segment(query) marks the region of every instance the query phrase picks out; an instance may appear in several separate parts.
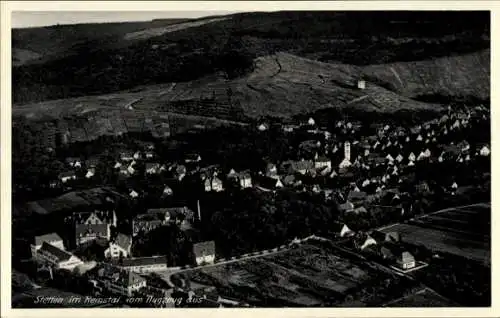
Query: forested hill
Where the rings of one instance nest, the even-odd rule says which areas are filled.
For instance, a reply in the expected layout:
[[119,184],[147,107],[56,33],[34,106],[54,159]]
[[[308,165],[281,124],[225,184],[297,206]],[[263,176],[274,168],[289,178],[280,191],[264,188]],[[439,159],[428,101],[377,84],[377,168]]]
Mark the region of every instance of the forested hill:
[[[254,71],[256,58],[282,52],[317,61],[358,66],[415,61],[425,61],[440,57],[466,54],[489,49],[490,17],[488,12],[301,12],[246,13],[192,20],[163,20],[141,23],[128,23],[66,26],[13,30],[13,58],[16,65],[13,69],[13,104],[24,104],[42,101],[114,92],[138,86],[174,82],[187,82],[220,72],[230,79],[246,75]],[[397,88],[401,93],[412,93],[407,89]],[[383,78],[385,86],[395,84]],[[425,71],[425,65],[419,64],[417,69]]]

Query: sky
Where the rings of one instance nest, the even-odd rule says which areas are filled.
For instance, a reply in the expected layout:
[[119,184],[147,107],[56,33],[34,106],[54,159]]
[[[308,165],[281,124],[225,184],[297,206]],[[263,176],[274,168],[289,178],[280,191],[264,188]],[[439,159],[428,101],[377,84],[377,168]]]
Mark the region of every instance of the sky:
[[12,12],[11,21],[12,28],[22,28],[47,26],[59,24],[97,23],[110,22],[148,21],[155,19],[178,18],[197,18],[205,16],[220,15],[235,13],[235,11],[205,11],[124,11],[120,12],[116,11],[29,11],[16,11]]

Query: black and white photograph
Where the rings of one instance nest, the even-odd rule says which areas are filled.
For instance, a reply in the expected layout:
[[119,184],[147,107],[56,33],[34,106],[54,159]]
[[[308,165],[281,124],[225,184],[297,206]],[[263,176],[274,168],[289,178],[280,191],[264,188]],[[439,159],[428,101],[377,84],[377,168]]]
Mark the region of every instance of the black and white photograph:
[[24,11],[11,12],[11,83],[10,152],[11,194],[10,219],[10,308],[14,309],[67,308],[138,308],[161,309],[210,308],[323,308],[492,307],[491,132],[491,12],[487,10],[346,10],[287,10],[284,2],[280,10],[199,10],[193,4],[188,11],[91,11]]

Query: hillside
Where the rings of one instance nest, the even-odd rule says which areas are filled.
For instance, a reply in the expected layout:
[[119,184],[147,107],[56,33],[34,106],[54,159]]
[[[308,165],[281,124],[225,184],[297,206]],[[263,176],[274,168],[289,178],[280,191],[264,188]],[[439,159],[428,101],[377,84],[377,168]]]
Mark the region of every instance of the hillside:
[[111,47],[111,45],[123,40],[127,34],[131,33],[138,32],[152,28],[158,28],[187,21],[184,19],[162,19],[145,22],[101,23],[78,24],[72,25],[62,25],[43,27],[16,29],[12,29],[13,65],[18,66],[35,63],[42,64],[54,59],[60,59],[72,55],[85,53],[85,50],[97,50],[101,48]]
[[[13,30],[13,47],[19,66],[13,68],[13,100],[16,105],[55,99],[112,93],[137,86],[176,82],[189,82],[221,72],[226,73],[229,78],[238,77],[250,71],[246,64],[253,59],[282,52],[318,61],[347,64],[360,66],[415,61],[427,61],[434,58],[461,55],[489,48],[489,12],[317,12],[298,11],[294,12],[245,13],[185,21],[160,20],[155,22],[70,26]],[[234,63],[227,65],[228,56],[233,58]]]
[[[229,79],[217,75],[204,77],[194,81],[145,86],[118,93],[44,102],[17,106],[13,110],[13,114],[35,119],[41,115],[52,116],[56,118],[75,115],[84,115],[93,111],[103,110],[183,112],[182,105],[178,102],[215,99],[219,104],[230,108],[230,103],[240,106],[245,116],[252,117],[269,115],[276,116],[285,116],[311,112],[325,107],[350,108],[355,107],[369,111],[386,112],[394,112],[399,110],[436,109],[436,105],[417,101],[413,99],[421,95],[442,94],[448,96],[461,96],[472,94],[485,99],[489,98],[489,49],[472,54],[434,59],[428,61],[408,62],[368,66],[359,66],[325,63],[299,57],[286,53],[279,53],[255,59],[253,71],[239,78]],[[357,79],[367,79],[367,88],[363,90],[356,89]],[[213,109],[199,109],[209,116]],[[190,115],[203,115],[198,112]],[[231,95],[229,100],[228,89]]]
[[363,73],[364,77],[375,82],[380,85],[400,94],[407,97],[414,98],[418,98],[422,96],[438,95],[445,96],[474,96],[480,99],[487,100],[490,96],[490,50],[483,50],[475,53],[457,56],[402,63],[394,63],[368,66],[364,68]]

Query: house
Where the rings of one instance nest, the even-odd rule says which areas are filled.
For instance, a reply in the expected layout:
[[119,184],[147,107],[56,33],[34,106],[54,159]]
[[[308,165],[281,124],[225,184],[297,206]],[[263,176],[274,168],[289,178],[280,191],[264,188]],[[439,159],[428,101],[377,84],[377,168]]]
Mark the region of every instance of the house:
[[83,264],[83,261],[74,255],[63,249],[59,247],[44,241],[39,249],[37,250],[35,258],[36,262],[51,266],[57,269],[63,269],[72,270],[76,267]]
[[145,173],[148,174],[157,174],[159,172],[160,168],[160,164],[158,163],[146,163],[145,166]]
[[139,193],[132,189],[129,193],[129,196],[132,198],[137,198],[139,195]]
[[100,158],[98,157],[89,157],[85,162],[85,166],[88,168],[96,168],[100,162]]
[[214,191],[215,192],[219,192],[224,190],[222,181],[216,176],[215,175],[213,176],[204,178],[204,188],[206,192]]
[[130,165],[128,166],[120,166],[119,169],[120,169],[119,171],[120,175],[127,176],[131,175],[135,173],[135,169]]
[[428,183],[424,181],[421,182],[415,186],[416,190],[420,192],[428,192],[430,191],[430,187]]
[[346,158],[345,157],[339,165],[339,169],[346,169],[352,165],[350,161]]
[[404,270],[410,269],[416,267],[416,262],[414,256],[409,252],[405,250],[400,246],[392,243],[388,244],[386,243],[381,249],[382,256],[386,259],[390,261],[395,263],[395,265]]
[[325,156],[319,156],[314,162],[314,166],[316,169],[320,169],[327,168],[331,169],[331,161]]
[[142,155],[140,151],[136,151],[133,156],[133,159],[137,160],[142,158]]
[[318,173],[322,176],[326,176],[330,174],[332,171],[331,167],[324,167],[319,169],[318,168],[317,173]]
[[167,185],[166,185],[163,191],[163,195],[164,195],[168,196],[173,195],[173,191],[171,187]]
[[161,213],[165,214],[167,222],[168,221],[178,223],[185,220],[192,222],[194,219],[194,212],[186,206],[181,206],[179,207],[172,207],[157,209],[150,209],[149,208],[148,213]]
[[298,126],[294,125],[284,125],[283,127],[283,131],[289,133],[293,132],[294,130],[298,128]]
[[414,257],[410,252],[406,251],[405,251],[400,254],[397,255],[396,263],[400,268],[405,269],[410,269],[415,267],[416,266],[416,262]]
[[256,180],[256,187],[263,191],[274,191],[279,188],[283,188],[283,184],[279,179],[271,177],[265,176],[259,176]]
[[318,184],[314,184],[311,189],[312,192],[317,193],[321,192],[321,188]]
[[48,233],[50,234],[46,234],[39,236],[35,236],[34,240],[34,244],[31,244],[31,253],[33,258],[37,257],[36,256],[36,253],[41,247],[44,242],[46,242],[63,250],[65,250],[65,248],[63,240],[57,233]]
[[183,165],[176,165],[175,167],[174,174],[175,178],[180,181],[186,176],[187,170],[185,166]]
[[213,264],[215,260],[215,242],[213,241],[204,241],[206,242],[201,242],[193,244],[193,251],[195,256],[196,264],[199,265],[209,264]]
[[69,157],[65,159],[65,161],[70,167],[75,168],[81,168],[82,165],[81,162],[80,158],[76,157]]
[[375,245],[377,245],[377,243],[375,239],[369,235],[368,234],[362,243],[359,247],[360,250],[364,250],[370,246]]
[[117,258],[121,257],[125,258],[130,256],[131,252],[132,241],[132,237],[121,233],[118,233],[116,237],[109,243],[109,247],[104,251],[104,256],[107,258]]
[[482,156],[489,156],[490,154],[490,150],[486,145],[484,146],[480,149],[479,155],[480,154]]
[[75,227],[75,238],[76,246],[80,246],[95,240],[102,239],[109,240],[111,234],[110,229],[110,224],[77,224]]
[[329,177],[333,179],[334,178],[338,176],[337,172],[334,170],[333,170],[329,176]]
[[260,131],[264,131],[268,130],[268,125],[264,123],[262,123],[258,125],[257,129]]
[[86,179],[92,178],[95,174],[96,169],[94,168],[89,168],[85,176],[85,178],[88,178]]
[[369,179],[365,179],[362,184],[361,186],[363,187],[361,188],[365,188],[371,184],[369,183],[371,183]]
[[240,186],[242,188],[248,188],[252,187],[252,179],[250,173],[246,171],[247,172],[241,172],[237,174],[237,178]]
[[389,164],[393,164],[394,160],[394,159],[389,153],[385,158],[388,162]]
[[130,151],[124,151],[120,153],[120,160],[123,161],[130,161],[134,160],[134,153]]
[[310,119],[309,117],[307,124],[311,126],[314,126],[315,124],[315,120],[311,117]]
[[145,234],[157,228],[167,224],[169,220],[168,221],[167,215],[163,214],[156,214],[148,213],[146,214],[140,214],[135,217],[132,222],[132,236],[135,237],[141,232]]
[[272,178],[278,179],[279,178],[276,165],[272,163],[268,163],[266,166],[265,172],[265,176]]
[[135,173],[135,168],[133,168],[133,164],[136,162],[132,162],[127,168],[128,175],[129,174],[131,175]]
[[75,232],[75,245],[79,246],[99,239],[110,240],[111,231],[110,227],[118,225],[117,224],[116,212],[110,210],[110,211],[79,212],[74,212],[70,219]]
[[420,152],[419,156],[417,157],[417,161],[420,161],[426,159],[427,157],[424,152]]
[[196,163],[201,161],[201,156],[198,154],[188,154],[187,156],[186,154],[185,161],[187,163]]
[[112,293],[129,297],[133,296],[134,293],[147,286],[147,282],[145,278],[132,271],[127,271],[120,268],[113,266],[107,265],[98,269],[98,274],[97,280],[102,283],[105,289]]
[[166,256],[153,256],[151,257],[125,258],[114,262],[114,265],[121,269],[128,271],[137,273],[142,274],[159,271],[163,271],[167,269],[167,260]]
[[59,178],[62,183],[65,183],[69,181],[70,180],[75,180],[76,178],[76,173],[73,171],[68,171],[59,174]]
[[357,84],[357,88],[363,90],[366,88],[366,82],[363,80],[358,80]]
[[227,175],[226,174],[227,179],[236,179],[237,177],[237,173],[234,169],[230,169],[230,170]]
[[92,212],[74,212],[71,216],[69,220],[75,225],[82,224],[109,224],[115,226],[117,225],[117,219],[116,214],[114,210],[96,210]]
[[293,170],[289,172],[296,172],[301,174],[304,175],[309,172],[313,170],[315,165],[312,160],[302,160],[298,161],[292,161],[291,164],[290,169]]
[[334,225],[335,233],[341,237],[350,237],[354,235],[355,233],[345,224],[336,222]]

